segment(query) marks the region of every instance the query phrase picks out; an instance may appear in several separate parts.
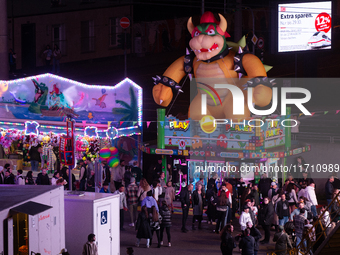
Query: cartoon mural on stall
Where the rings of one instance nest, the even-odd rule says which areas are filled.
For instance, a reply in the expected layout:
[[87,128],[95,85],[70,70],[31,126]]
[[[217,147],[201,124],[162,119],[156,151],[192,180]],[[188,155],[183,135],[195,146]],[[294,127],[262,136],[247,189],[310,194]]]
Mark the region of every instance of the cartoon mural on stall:
[[18,119],[28,119],[52,121],[62,121],[65,117],[60,113],[61,111],[70,112],[80,116],[75,120],[78,122],[86,121],[86,123],[106,123],[109,121],[114,121],[118,122],[123,121],[122,127],[134,126],[138,121],[138,126],[142,125],[141,121],[142,89],[130,80],[126,79],[116,86],[106,86],[88,85],[70,80],[51,74],[45,74],[43,75],[10,81],[0,81],[1,87],[0,109],[6,109],[8,118],[13,120]]
[[[7,150],[18,138],[22,138],[27,133],[30,137],[26,143],[31,147],[33,141],[40,143],[46,134],[52,138],[52,134],[57,137],[65,133],[65,128],[58,128],[61,122],[65,121],[65,116],[71,114],[77,123],[82,123],[75,129],[76,141],[76,154],[78,159],[86,156],[95,157],[101,148],[115,144],[119,153],[119,158],[124,160],[128,163],[137,159],[138,136],[142,130],[142,88],[127,78],[115,86],[108,86],[88,85],[51,74],[45,74],[11,81],[0,81],[0,118],[4,123],[0,125],[0,142]],[[14,131],[9,132],[11,125],[15,127]],[[16,123],[16,119],[20,119],[20,123]],[[28,155],[24,160],[29,160]],[[22,123],[23,119],[28,121]]]
[[[208,131],[203,128],[199,121],[185,120],[181,120],[171,117],[166,117],[165,122],[165,144],[167,149],[179,150],[187,150],[190,156],[221,157],[231,157],[236,155],[236,157],[242,157],[245,155],[254,155],[250,153],[260,153],[260,155],[268,150],[285,145],[284,128],[281,123],[284,117],[278,117],[274,120],[269,119],[264,121],[262,126],[255,127],[255,125],[243,125],[248,123],[246,122],[231,124],[218,124],[213,132],[209,129]],[[184,140],[188,141],[184,146],[180,146],[180,142]]]

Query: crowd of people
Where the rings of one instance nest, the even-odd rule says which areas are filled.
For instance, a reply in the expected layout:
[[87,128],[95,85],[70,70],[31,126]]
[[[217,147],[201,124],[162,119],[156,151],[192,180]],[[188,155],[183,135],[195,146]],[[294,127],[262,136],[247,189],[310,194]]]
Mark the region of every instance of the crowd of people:
[[[304,171],[300,179],[295,179],[289,172],[286,180],[280,182],[268,178],[267,173],[263,173],[258,183],[253,180],[246,184],[243,178],[218,180],[216,172],[207,182],[206,191],[202,181],[182,186],[178,197],[180,201],[182,210],[182,223],[181,230],[184,234],[189,231],[186,227],[190,207],[194,208],[191,230],[202,229],[204,210],[207,216],[207,224],[214,225],[213,232],[220,235],[222,254],[232,254],[233,249],[237,247],[237,241],[243,255],[256,255],[259,250],[260,244],[268,244],[271,239],[276,242],[275,249],[279,251],[275,254],[285,254],[286,250],[294,247],[302,247],[300,244],[308,232],[310,236],[308,243],[313,242],[313,252],[319,247],[324,238],[316,238],[323,230],[319,227],[313,229],[313,222],[320,220],[328,235],[336,223],[340,218],[340,203],[334,203],[326,211],[327,207],[338,194],[339,190],[333,187],[335,176],[330,176],[325,184],[325,191],[327,202],[327,206],[323,206],[318,212],[318,201],[315,190],[315,181]],[[130,219],[129,227],[135,227],[137,240],[135,245],[139,247],[142,239],[146,239],[146,247],[149,248],[152,244],[154,233],[156,234],[158,248],[164,245],[163,240],[164,229],[167,235],[168,246],[171,247],[171,237],[172,215],[174,211],[175,191],[171,181],[171,175],[165,182],[165,173],[161,170],[152,175],[153,181],[149,183],[143,176],[137,162],[133,162],[133,166],[126,166],[123,159],[116,168],[110,168],[105,161],[101,162],[102,168],[101,188],[100,193],[112,193],[120,196],[120,230],[124,231],[124,213],[129,211]],[[13,175],[10,165],[6,164],[0,171],[0,184],[37,185],[62,185],[68,188],[69,172],[67,167],[62,167],[60,172],[55,172],[51,181],[44,168],[38,175],[35,181],[30,170],[24,178],[22,169],[17,171],[17,176]],[[94,191],[96,183],[94,165],[89,157],[86,161],[79,160],[79,185],[77,185],[76,177],[72,176],[72,189],[78,189],[82,191]],[[237,236],[233,237],[234,226],[232,224],[237,218],[241,231]],[[302,169],[305,163],[302,158],[298,158],[297,163]],[[264,235],[258,230],[260,226],[263,230]],[[305,240],[302,246],[307,247],[307,243]],[[142,211],[136,211],[139,205]],[[276,231],[272,237],[271,230]]]

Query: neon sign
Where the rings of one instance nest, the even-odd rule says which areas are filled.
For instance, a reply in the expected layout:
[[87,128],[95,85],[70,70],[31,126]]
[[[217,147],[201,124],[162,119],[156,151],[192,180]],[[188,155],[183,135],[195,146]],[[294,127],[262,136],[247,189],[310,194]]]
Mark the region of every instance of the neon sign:
[[190,121],[170,121],[169,124],[169,129],[171,129],[185,131],[189,128]]

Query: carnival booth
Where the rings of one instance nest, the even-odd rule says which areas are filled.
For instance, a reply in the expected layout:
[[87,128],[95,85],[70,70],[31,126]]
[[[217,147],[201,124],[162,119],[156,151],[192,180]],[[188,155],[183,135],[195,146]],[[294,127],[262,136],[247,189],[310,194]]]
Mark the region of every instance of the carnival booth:
[[116,164],[119,159],[124,159],[128,163],[134,160],[141,161],[141,156],[138,152],[138,141],[141,141],[142,127],[142,88],[127,78],[114,86],[94,85],[89,85],[51,74],[44,74],[10,81],[0,81],[0,127],[1,131],[0,146],[0,166],[9,163],[16,169],[30,169],[30,151],[32,147],[41,146],[41,162],[51,173],[59,168],[60,163],[73,167],[78,159],[83,159],[87,156],[94,158],[98,157],[99,151],[103,148],[114,148],[114,155],[110,155],[104,160],[111,161],[110,165]]
[[[211,116],[205,116],[201,121],[185,120],[180,120],[173,117],[166,117],[164,123],[164,140],[165,148],[163,149],[141,146],[142,150],[147,153],[172,156],[175,166],[181,170],[187,168],[187,173],[183,171],[179,171],[182,175],[174,178],[180,182],[192,183],[194,184],[202,178],[204,183],[217,172],[218,179],[229,178],[238,178],[242,177],[246,182],[255,179],[256,184],[262,173],[267,172],[270,178],[275,179],[284,178],[283,174],[284,158],[311,150],[311,145],[305,145],[298,148],[287,146],[287,140],[290,136],[286,133],[288,128],[281,124],[287,125],[286,117],[276,117],[265,119],[254,119],[250,121],[245,120],[237,123],[227,120],[214,126],[214,118]],[[286,147],[291,147],[287,151]]]

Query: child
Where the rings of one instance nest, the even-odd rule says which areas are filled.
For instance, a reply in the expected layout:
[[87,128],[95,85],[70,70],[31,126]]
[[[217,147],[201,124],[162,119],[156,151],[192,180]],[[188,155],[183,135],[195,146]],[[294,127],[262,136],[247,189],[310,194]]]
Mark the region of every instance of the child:
[[138,218],[135,227],[135,228],[137,232],[136,238],[137,237],[136,247],[139,247],[140,242],[141,238],[145,238],[147,241],[146,246],[148,249],[150,245],[151,231],[149,221],[148,212],[146,206],[142,206],[141,211],[138,216]]
[[157,248],[160,248],[160,226],[162,219],[161,215],[157,212],[157,210],[155,206],[152,206],[151,208],[152,214],[149,214],[150,219],[151,237],[150,246],[152,243],[153,232],[154,233],[156,230],[157,239],[158,243]]
[[162,218],[162,220],[160,228],[160,241],[161,239],[160,245],[163,245],[163,232],[165,228],[166,230],[166,231],[168,239],[168,246],[171,247],[171,243],[170,228],[172,224],[171,223],[171,213],[167,205],[166,201],[163,201],[160,210],[160,214]]

